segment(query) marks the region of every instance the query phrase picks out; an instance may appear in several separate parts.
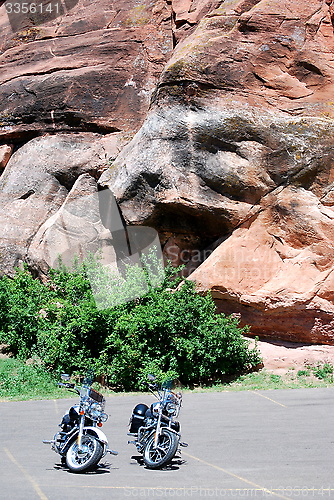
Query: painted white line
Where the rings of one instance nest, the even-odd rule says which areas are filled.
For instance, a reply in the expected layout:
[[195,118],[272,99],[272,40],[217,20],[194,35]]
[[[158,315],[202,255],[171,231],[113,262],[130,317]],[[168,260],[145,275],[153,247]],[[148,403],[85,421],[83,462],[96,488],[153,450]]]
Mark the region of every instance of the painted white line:
[[254,488],[254,489],[262,491],[265,495],[271,494],[272,495],[285,500],[290,500],[286,497],[277,493],[273,490],[268,489],[251,481],[244,478],[225,469],[216,465],[210,463],[195,456],[189,454],[183,451],[182,450],[182,455],[185,455],[206,465],[221,471],[230,476],[238,479],[243,482],[248,484]]
[[256,391],[249,391],[252,392],[254,394],[255,394],[264,398],[274,403],[283,407],[287,408],[287,406],[272,399]]
[[24,476],[32,486],[36,492],[40,500],[48,500],[47,496],[43,493],[37,482],[32,478],[22,465],[17,461],[10,451],[6,448],[4,448],[4,450],[6,454],[13,464],[15,464],[22,473]]

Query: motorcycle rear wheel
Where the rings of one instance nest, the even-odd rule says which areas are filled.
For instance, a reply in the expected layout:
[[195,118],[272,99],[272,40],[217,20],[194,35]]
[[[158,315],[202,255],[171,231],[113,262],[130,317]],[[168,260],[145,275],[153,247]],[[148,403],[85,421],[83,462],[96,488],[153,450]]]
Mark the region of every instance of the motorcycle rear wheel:
[[144,450],[143,455],[144,462],[147,468],[153,469],[157,469],[163,466],[168,464],[173,458],[177,450],[178,446],[179,439],[177,435],[168,429],[163,429],[161,434],[158,440],[157,447],[154,447],[155,436],[154,434],[150,437]]
[[87,434],[82,437],[81,449],[80,451],[76,440],[72,443],[66,454],[66,464],[69,469],[73,472],[77,473],[90,470],[94,468],[97,465],[103,454],[103,447],[99,441],[93,436]]

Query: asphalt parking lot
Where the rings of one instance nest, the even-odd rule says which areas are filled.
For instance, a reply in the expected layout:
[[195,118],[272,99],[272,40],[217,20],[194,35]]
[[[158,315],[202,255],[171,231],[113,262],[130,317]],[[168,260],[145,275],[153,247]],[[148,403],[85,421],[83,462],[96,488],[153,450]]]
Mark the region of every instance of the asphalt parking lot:
[[61,466],[59,456],[50,450],[50,446],[41,444],[43,439],[51,439],[63,414],[75,400],[56,400],[0,403],[1,418],[0,441],[1,479],[0,498],[19,500],[96,500],[132,498],[281,498],[334,498],[334,388],[264,391],[185,393],[180,417],[183,440],[190,443],[166,470],[150,471],[140,464],[135,447],[127,444],[128,421],[133,407],[139,402],[150,403],[153,399],[151,395],[137,396],[116,395],[108,398],[106,409],[110,416],[103,429],[109,440],[109,446],[119,452],[118,456],[106,455],[97,471],[84,474],[73,474]]

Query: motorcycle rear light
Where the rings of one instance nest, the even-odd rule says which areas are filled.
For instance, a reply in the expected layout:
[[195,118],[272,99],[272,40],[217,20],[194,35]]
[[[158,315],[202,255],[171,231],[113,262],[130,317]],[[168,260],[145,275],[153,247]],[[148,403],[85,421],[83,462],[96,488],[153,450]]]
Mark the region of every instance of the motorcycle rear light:
[[80,415],[84,415],[84,410],[80,410],[79,413]]

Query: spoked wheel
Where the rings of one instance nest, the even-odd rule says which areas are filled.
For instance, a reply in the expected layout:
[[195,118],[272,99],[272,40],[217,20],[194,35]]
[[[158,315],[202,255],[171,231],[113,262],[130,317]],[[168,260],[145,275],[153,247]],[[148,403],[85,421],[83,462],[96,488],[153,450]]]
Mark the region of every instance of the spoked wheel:
[[176,434],[172,432],[168,429],[163,429],[161,434],[158,440],[157,447],[154,446],[155,437],[156,436],[152,435],[147,444],[145,448],[143,456],[145,465],[151,469],[156,469],[161,467],[169,463],[173,458],[177,450],[179,438]]
[[83,436],[82,439],[81,448],[78,447],[77,441],[73,442],[66,454],[66,464],[71,471],[77,473],[89,470],[95,467],[101,458],[103,454],[103,447],[99,441],[93,436],[86,434],[88,435]]

